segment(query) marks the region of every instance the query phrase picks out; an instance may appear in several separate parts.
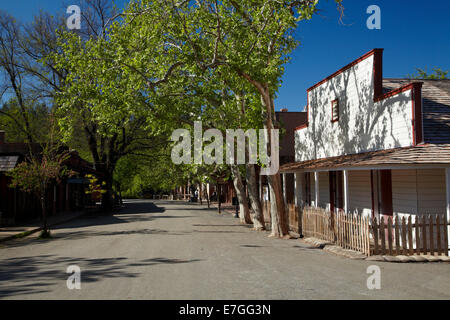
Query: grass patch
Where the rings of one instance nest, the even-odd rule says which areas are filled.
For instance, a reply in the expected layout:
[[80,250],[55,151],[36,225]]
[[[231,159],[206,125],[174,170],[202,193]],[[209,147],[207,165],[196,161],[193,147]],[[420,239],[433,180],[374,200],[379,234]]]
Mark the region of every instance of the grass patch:
[[39,239],[48,239],[52,238],[50,230],[44,231],[46,230],[42,230],[39,236]]
[[27,231],[14,235],[14,239],[18,239],[26,237],[29,235],[30,235],[36,231],[34,230],[31,230]]

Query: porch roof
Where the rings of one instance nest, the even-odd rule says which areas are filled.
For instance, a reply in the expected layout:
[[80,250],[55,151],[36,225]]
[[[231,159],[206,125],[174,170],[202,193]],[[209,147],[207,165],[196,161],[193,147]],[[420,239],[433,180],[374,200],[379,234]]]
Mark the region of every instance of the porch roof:
[[20,156],[14,155],[0,155],[0,172],[7,172],[12,170],[16,167],[19,157]]
[[288,163],[280,167],[280,172],[285,173],[306,170],[324,170],[362,168],[396,167],[421,166],[437,166],[450,167],[450,144],[424,144],[416,146],[390,149],[354,154],[297,162]]

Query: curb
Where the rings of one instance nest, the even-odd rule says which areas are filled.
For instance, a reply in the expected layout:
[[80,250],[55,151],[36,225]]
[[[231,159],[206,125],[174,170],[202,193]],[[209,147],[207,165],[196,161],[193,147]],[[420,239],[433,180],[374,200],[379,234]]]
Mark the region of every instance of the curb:
[[322,240],[315,238],[311,237],[309,238],[303,238],[303,242],[304,241],[312,245],[317,248],[323,249],[325,251],[332,253],[336,255],[343,256],[354,260],[377,261],[397,263],[432,262],[450,262],[450,256],[418,255],[411,256],[401,255],[396,256],[382,255],[376,255],[368,257],[361,253],[353,250],[345,249],[327,241]]
[[[1,243],[19,238],[24,238],[29,236],[30,235],[40,231],[44,228],[40,227],[37,227],[32,229],[20,232],[16,234],[7,237],[1,238],[0,239],[0,243]],[[79,218],[87,214],[84,212],[74,217],[69,218],[66,220],[61,221],[51,224],[48,225],[49,228],[55,226],[66,223]]]

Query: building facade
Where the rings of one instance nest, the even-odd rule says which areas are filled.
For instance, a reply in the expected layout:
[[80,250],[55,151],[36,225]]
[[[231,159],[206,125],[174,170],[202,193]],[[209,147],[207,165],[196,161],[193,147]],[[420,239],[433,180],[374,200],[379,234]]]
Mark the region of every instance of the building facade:
[[443,214],[450,220],[450,80],[383,79],[382,71],[383,49],[374,49],[307,89],[307,122],[298,125],[295,131],[295,161],[282,166],[281,171],[285,177],[290,176],[295,177],[294,202],[302,206],[322,207],[334,212],[340,210],[378,218],[426,215]]

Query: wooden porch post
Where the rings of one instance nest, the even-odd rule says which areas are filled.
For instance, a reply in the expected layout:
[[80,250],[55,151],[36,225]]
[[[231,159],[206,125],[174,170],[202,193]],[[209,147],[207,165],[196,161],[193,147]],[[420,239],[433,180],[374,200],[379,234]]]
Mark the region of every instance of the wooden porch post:
[[344,204],[344,212],[346,213],[348,212],[349,204],[348,184],[348,172],[347,170],[343,170],[343,186],[344,192],[343,196]]
[[297,206],[298,214],[298,232],[301,238],[303,238],[303,227],[302,222],[303,210],[302,189],[303,191],[302,178],[302,173],[294,173],[294,184],[295,192],[294,197],[295,205]]
[[302,204],[302,191],[303,187],[301,179],[301,173],[295,173],[294,176],[295,198],[295,205],[297,206],[301,206]]
[[[450,168],[446,168],[445,170],[446,182],[446,208],[447,224],[450,220]],[[447,226],[447,239],[449,239],[449,244],[450,242],[450,226]],[[447,248],[448,252],[449,257],[450,255],[450,248]]]
[[282,174],[283,182],[283,198],[286,205],[287,203],[286,186],[287,185],[286,180],[287,174],[285,173]]
[[319,172],[315,171],[314,173],[315,183],[315,205],[314,205],[317,209],[319,201]]

